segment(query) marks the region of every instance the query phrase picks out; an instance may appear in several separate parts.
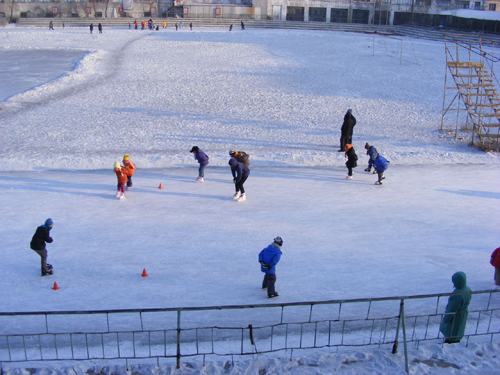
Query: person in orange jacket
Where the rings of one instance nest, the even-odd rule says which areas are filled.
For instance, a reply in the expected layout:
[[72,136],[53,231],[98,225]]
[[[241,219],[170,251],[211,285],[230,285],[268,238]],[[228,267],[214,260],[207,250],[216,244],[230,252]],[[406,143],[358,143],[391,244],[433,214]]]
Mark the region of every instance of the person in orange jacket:
[[122,167],[118,161],[116,161],[114,165],[114,170],[117,177],[118,182],[117,185],[117,191],[116,198],[120,199],[124,199],[125,197],[125,186],[127,182],[127,177],[128,177],[126,168]]
[[132,181],[132,177],[134,174],[136,166],[135,165],[129,158],[129,154],[124,154],[123,161],[123,166],[126,170],[127,174],[127,180],[126,189],[129,190],[133,185]]

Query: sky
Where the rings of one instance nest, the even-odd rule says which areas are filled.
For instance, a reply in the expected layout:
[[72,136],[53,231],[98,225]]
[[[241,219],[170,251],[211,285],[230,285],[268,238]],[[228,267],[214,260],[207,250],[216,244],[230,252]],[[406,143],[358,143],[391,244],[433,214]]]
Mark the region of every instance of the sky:
[[[91,35],[86,28],[47,29],[7,27],[0,29],[2,100],[0,104],[0,209],[5,268],[4,287],[0,290],[1,312],[180,307],[271,303],[260,287],[262,277],[256,255],[278,235],[284,239],[283,256],[278,266],[279,303],[409,295],[452,292],[451,275],[464,270],[472,290],[495,289],[489,256],[498,245],[499,218],[491,214],[500,197],[499,153],[483,152],[469,146],[467,132],[460,132],[462,140],[440,130],[445,70],[444,43],[351,33],[313,31],[213,29],[143,31],[115,28]],[[145,366],[134,369],[141,373],[209,374],[272,373],[311,374],[404,374],[404,357],[386,350],[369,348],[345,353],[314,350],[291,359],[286,354],[245,357],[226,368],[224,362],[203,363],[192,358],[178,371],[169,363],[157,368]],[[493,374],[498,365],[498,338],[445,346],[438,340],[410,348],[411,374]],[[28,248],[32,234],[49,216],[54,220],[53,243],[48,245],[49,260],[54,266],[54,276],[40,278],[38,255]],[[228,164],[230,148],[250,153],[251,168],[245,203],[231,200],[234,188]],[[345,156],[338,151],[341,122],[349,107],[357,120],[352,141],[359,158],[353,180],[346,180]],[[113,163],[126,153],[137,166],[133,187],[123,200],[117,200]],[[376,176],[363,171],[367,164],[364,146],[368,142],[391,162],[382,186],[375,186]],[[122,365],[53,363],[58,373],[83,373],[89,370],[119,373],[128,372]],[[196,183],[197,164],[189,150],[196,144],[210,156],[204,183]],[[45,364],[4,364],[6,374],[18,374],[25,365],[43,374]],[[445,128],[454,128],[454,119],[446,119]],[[19,86],[20,76],[33,85]],[[31,59],[31,64],[19,64],[19,59]],[[51,290],[55,280],[61,289]],[[150,276],[139,277],[144,268]]]

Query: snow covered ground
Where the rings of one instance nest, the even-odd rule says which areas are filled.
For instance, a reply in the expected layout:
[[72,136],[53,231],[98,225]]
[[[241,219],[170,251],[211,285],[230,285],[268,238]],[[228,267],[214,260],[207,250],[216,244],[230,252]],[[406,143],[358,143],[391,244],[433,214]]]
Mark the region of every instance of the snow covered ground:
[[[92,35],[80,27],[55,30],[7,27],[0,29],[0,57],[4,65],[16,67],[19,51],[35,53],[29,72],[43,71],[60,50],[69,53],[56,67],[72,61],[78,65],[65,76],[55,70],[35,79],[54,79],[0,102],[0,213],[5,271],[0,296],[1,312],[229,305],[266,303],[256,254],[279,234],[284,239],[283,257],[278,267],[279,302],[307,301],[451,292],[451,275],[458,270],[466,272],[472,290],[494,289],[489,256],[498,245],[500,182],[500,155],[481,152],[437,130],[441,119],[445,56],[442,43],[407,39],[402,42],[373,35],[326,32],[270,30],[214,30],[148,31],[115,29]],[[257,355],[226,366],[224,362],[202,363],[192,359],[179,371],[168,365],[161,367],[135,367],[128,372],[191,374],[255,374],[268,373],[313,374],[404,374],[403,354],[371,349],[339,354],[317,350],[294,358]],[[476,342],[447,346],[435,342],[410,349],[411,374],[496,374],[500,362],[498,337],[492,343]],[[241,149],[251,154],[251,175],[247,183],[248,201],[239,203],[230,199],[234,189],[227,163],[229,149]],[[342,118],[349,107],[358,121],[354,131],[354,146],[360,158],[353,181],[345,181],[344,154],[337,152]],[[32,233],[48,216],[54,218],[53,244],[48,245],[50,263],[54,264],[55,276],[40,278],[38,256],[28,248]],[[123,202],[115,200],[116,178],[110,168],[127,152],[138,167],[133,187]],[[363,172],[366,161],[363,146],[368,141],[392,162],[383,186],[374,186],[375,176]],[[188,151],[196,144],[211,157],[204,184],[196,184],[197,165]],[[126,373],[125,367],[60,366],[53,373]],[[19,92],[16,80],[13,69],[2,70],[2,93]],[[14,364],[2,364],[5,374],[21,374]],[[145,267],[150,277],[139,277]],[[62,289],[52,291],[54,280]]]

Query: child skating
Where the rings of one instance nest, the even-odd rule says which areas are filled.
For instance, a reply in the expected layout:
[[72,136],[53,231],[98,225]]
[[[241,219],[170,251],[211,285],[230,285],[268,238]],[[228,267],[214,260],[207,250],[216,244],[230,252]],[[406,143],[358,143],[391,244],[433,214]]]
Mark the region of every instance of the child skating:
[[125,168],[120,166],[120,164],[117,160],[114,165],[114,170],[117,177],[117,191],[116,198],[121,199],[125,199],[125,186],[127,182],[127,172]]
[[348,174],[345,179],[352,179],[353,177],[353,168],[357,167],[357,162],[358,158],[352,145],[353,144],[346,144],[345,146],[346,152],[345,150],[345,155],[348,159],[345,165],[347,165],[346,166],[348,170]]
[[190,152],[194,154],[194,158],[198,161],[199,165],[199,175],[196,181],[197,182],[204,182],[204,172],[205,168],[209,163],[209,156],[208,156],[201,150],[200,150],[198,146],[193,146]]
[[[368,166],[364,171],[370,173],[375,160],[376,160],[377,156],[379,155],[375,147],[370,145],[367,142],[365,145],[366,153],[369,157]],[[372,172],[375,174],[376,172],[377,171]]]
[[135,165],[130,159],[128,154],[124,154],[123,161],[123,167],[126,169],[127,175],[126,191],[133,187],[132,177],[134,174],[136,166]]
[[50,218],[48,218],[43,225],[39,226],[36,231],[32,238],[30,245],[31,249],[40,255],[41,259],[41,276],[53,275],[53,269],[52,265],[47,263],[48,253],[46,247],[46,243],[51,243],[54,241],[50,236],[50,231],[53,226],[53,220]]
[[375,160],[374,162],[374,166],[378,176],[378,181],[374,183],[376,184],[374,185],[382,185],[382,180],[386,179],[385,178],[384,172],[388,167],[390,162],[386,160],[383,156],[379,155],[378,155]]

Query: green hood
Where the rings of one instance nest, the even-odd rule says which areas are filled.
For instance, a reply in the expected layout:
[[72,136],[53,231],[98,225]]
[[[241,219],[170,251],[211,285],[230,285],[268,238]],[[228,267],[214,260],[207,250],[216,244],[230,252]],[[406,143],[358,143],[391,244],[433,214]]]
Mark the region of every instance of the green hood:
[[466,274],[463,272],[456,272],[452,277],[452,281],[456,289],[462,289],[466,287],[467,285]]

